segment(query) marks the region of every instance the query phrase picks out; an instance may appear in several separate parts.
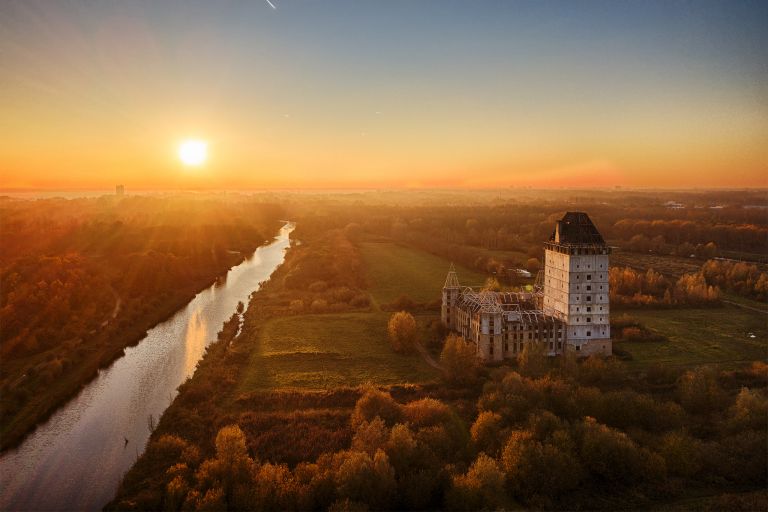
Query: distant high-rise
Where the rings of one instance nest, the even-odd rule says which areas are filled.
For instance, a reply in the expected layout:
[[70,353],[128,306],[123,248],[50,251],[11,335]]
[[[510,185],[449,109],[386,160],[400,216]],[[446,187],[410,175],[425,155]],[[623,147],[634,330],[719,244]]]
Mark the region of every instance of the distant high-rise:
[[125,192],[124,185],[116,185],[116,188],[115,193],[117,197],[123,197]]

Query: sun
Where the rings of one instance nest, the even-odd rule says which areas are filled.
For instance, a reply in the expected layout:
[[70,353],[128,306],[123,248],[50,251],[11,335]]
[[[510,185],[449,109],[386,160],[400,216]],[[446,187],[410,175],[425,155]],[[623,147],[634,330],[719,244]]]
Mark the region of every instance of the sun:
[[178,151],[178,155],[183,164],[187,166],[192,166],[196,167],[204,164],[207,158],[207,149],[208,145],[207,141],[198,139],[189,139],[183,141],[179,146]]

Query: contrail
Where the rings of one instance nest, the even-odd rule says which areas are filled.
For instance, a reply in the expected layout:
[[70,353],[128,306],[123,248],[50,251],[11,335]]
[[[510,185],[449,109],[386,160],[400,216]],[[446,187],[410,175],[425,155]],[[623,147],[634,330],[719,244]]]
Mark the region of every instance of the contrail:
[[266,0],[266,1],[273,10],[276,10],[276,6],[269,0]]

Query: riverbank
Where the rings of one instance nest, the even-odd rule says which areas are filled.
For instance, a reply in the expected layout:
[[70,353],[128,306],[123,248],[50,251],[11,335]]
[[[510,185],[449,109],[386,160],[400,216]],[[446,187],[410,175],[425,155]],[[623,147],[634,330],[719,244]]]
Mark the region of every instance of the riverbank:
[[106,344],[102,351],[95,353],[63,378],[56,381],[54,386],[47,386],[44,391],[32,397],[25,408],[17,415],[11,418],[3,418],[0,428],[0,454],[16,447],[41,424],[47,421],[58,409],[80,393],[83,388],[99,375],[100,371],[108,368],[117,360],[125,355],[125,349],[136,345],[146,336],[149,329],[167,320],[188,303],[201,291],[213,285],[233,267],[245,261],[246,256],[242,255],[239,260],[209,279],[204,283],[177,292],[175,296],[165,302],[161,308],[153,310],[146,316],[136,321],[136,329],[142,330],[130,332],[130,337],[105,339],[102,335],[96,338]]
[[231,321],[238,309],[283,260],[293,226],[287,223],[272,243],[259,247],[253,256],[230,270],[224,278],[214,279],[215,283],[201,292],[169,318],[149,330],[141,342],[125,350],[125,356],[116,360],[65,406],[53,413],[48,421],[37,429],[15,450],[5,453],[0,460],[0,509],[57,510],[62,508],[84,510],[100,510],[113,495],[122,476],[141,454],[150,433],[183,382],[192,376],[208,345],[216,340],[218,331],[231,332],[236,323]]

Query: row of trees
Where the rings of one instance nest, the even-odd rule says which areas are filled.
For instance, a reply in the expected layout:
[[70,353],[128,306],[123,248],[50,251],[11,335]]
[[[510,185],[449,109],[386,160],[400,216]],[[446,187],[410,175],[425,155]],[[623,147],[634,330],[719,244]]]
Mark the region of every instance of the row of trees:
[[709,260],[702,266],[702,274],[708,283],[736,293],[742,296],[763,301],[768,300],[768,272],[761,271],[756,264],[726,260]]
[[671,281],[651,268],[643,273],[628,267],[612,267],[609,271],[609,278],[610,300],[613,305],[624,306],[636,306],[709,305],[719,303],[720,295],[719,287],[708,284],[703,273],[685,274],[675,281]]

